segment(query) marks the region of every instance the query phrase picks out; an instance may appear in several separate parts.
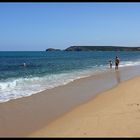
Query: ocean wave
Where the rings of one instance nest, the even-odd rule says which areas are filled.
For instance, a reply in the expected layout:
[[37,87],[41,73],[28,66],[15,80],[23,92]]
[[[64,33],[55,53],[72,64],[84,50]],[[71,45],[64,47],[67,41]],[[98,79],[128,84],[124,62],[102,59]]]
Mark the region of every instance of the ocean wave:
[[0,81],[0,102],[4,102],[8,101],[12,99],[15,99],[32,95],[33,94],[35,94],[44,90],[49,89],[62,85],[68,84],[68,83],[80,78],[87,77],[94,73],[95,73],[100,71],[104,69],[99,69],[91,68],[84,70],[80,70],[68,72],[66,73],[56,74],[46,75],[42,77],[22,78],[13,79],[9,79],[2,81]]
[[123,61],[120,63],[120,67],[135,66],[140,65],[140,60],[136,60],[134,61]]

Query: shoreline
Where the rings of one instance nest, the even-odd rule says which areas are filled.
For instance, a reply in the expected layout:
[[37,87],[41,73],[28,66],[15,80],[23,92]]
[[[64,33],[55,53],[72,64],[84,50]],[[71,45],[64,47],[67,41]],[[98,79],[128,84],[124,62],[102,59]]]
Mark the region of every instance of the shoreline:
[[75,80],[71,82],[66,85],[61,86],[38,93],[31,96],[21,98],[13,100],[3,103],[0,104],[0,113],[1,111],[0,118],[0,136],[4,137],[19,136],[27,136],[34,132],[35,132],[41,129],[65,114],[66,113],[72,110],[76,107],[90,101],[91,100],[95,98],[103,92],[107,91],[107,90],[111,89],[117,85],[122,81],[138,76],[139,72],[139,68],[140,66],[134,67],[120,68],[120,69],[117,73],[113,70],[109,72],[101,73],[101,74],[83,78]]

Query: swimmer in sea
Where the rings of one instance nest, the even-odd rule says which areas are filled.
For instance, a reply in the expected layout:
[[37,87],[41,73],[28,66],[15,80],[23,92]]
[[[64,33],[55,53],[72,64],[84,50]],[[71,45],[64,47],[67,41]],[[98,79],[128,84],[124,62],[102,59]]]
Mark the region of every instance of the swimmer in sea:
[[23,66],[26,67],[26,63],[23,63]]

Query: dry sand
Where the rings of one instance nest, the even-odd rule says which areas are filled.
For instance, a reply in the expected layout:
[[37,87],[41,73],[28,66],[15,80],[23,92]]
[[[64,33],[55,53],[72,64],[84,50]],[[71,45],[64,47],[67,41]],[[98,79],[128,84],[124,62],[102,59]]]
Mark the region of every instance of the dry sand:
[[140,77],[137,77],[130,80],[122,82],[118,86],[114,88],[97,95],[94,99],[88,102],[77,107],[71,111],[60,117],[42,129],[38,131],[31,134],[30,136],[33,137],[140,137]]

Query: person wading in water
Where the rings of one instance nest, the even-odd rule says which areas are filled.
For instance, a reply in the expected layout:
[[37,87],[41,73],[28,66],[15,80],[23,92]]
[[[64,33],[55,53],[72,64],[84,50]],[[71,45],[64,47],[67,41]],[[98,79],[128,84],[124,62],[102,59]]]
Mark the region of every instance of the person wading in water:
[[115,70],[119,69],[118,68],[118,66],[120,62],[120,60],[118,56],[116,56],[115,61]]

